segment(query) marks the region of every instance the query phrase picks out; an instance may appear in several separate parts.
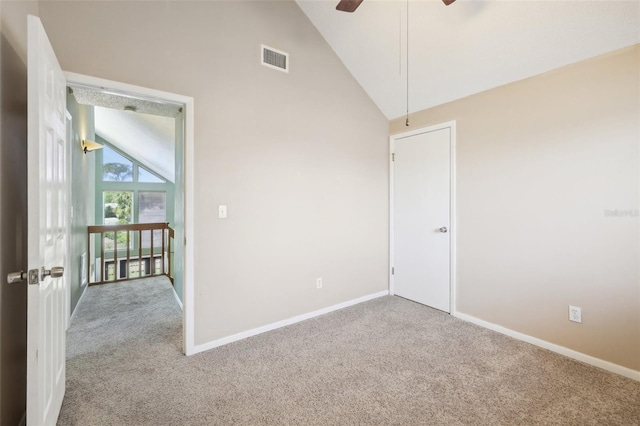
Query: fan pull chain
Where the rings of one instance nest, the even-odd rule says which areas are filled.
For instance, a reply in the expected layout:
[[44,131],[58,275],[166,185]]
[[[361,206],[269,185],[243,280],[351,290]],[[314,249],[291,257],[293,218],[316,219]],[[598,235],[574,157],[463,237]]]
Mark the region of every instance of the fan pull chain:
[[409,119],[409,0],[407,0],[406,3],[406,117],[405,126],[408,127],[410,126]]

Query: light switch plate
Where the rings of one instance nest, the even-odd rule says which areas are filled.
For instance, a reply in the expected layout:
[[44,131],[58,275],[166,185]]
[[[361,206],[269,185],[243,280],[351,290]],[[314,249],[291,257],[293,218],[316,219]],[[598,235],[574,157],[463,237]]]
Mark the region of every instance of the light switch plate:
[[220,219],[226,219],[227,217],[227,206],[225,205],[219,205],[218,214]]

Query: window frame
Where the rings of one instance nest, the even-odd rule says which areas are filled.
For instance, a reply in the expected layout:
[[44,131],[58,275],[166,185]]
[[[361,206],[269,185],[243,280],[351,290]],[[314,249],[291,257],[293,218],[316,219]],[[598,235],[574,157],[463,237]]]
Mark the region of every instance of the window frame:
[[[140,205],[141,207],[140,197],[142,193],[160,193],[164,195],[164,222],[168,221],[167,220],[167,192],[162,190],[150,190],[142,189],[137,191],[137,203],[138,207],[137,210],[138,214],[138,218],[136,223],[152,223],[152,222],[140,222]],[[154,250],[160,246],[155,245],[156,240],[154,236]],[[143,250],[150,248],[143,245]],[[154,235],[158,233],[160,231],[154,231]],[[143,234],[143,240],[144,238],[144,232]],[[154,223],[158,222],[153,222]]]
[[[175,185],[163,177],[152,171],[149,167],[124,153],[103,139],[96,135],[96,140],[126,159],[133,163],[132,181],[107,181],[103,180],[104,173],[103,166],[103,150],[94,151],[95,155],[95,224],[104,224],[104,193],[114,191],[125,191],[132,192],[132,213],[131,223],[139,223],[139,192],[164,192],[165,196],[165,221],[171,225],[174,220],[175,203],[173,202],[175,194]],[[148,172],[162,180],[164,182],[138,182],[138,170],[139,166],[143,168]],[[139,247],[138,234],[134,233],[130,249],[137,250]],[[106,252],[113,253],[113,249],[104,251]]]

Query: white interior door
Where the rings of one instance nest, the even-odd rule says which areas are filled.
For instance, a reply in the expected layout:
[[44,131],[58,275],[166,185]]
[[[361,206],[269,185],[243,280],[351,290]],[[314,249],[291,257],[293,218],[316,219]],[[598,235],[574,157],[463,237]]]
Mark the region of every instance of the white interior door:
[[68,225],[68,215],[69,195],[66,183],[68,174],[65,117],[65,79],[40,20],[36,17],[28,16],[28,261],[29,275],[27,317],[27,425],[55,425],[61,406],[65,389],[65,329],[66,291],[63,279],[55,276],[62,272],[54,268],[65,266],[67,248],[66,229]]
[[394,146],[394,169],[393,240],[394,294],[432,307],[450,313],[451,278],[450,273],[451,261],[450,257],[451,143],[451,128],[447,127],[410,136],[396,138]]

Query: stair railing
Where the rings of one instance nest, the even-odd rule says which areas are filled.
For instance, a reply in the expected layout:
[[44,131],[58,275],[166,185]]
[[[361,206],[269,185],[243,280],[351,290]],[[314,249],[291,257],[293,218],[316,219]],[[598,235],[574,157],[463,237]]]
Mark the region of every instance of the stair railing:
[[[89,285],[95,285],[136,279],[159,275],[167,275],[173,284],[172,267],[172,242],[174,238],[174,230],[166,223],[146,223],[142,224],[125,224],[88,226],[88,248],[87,275]],[[155,248],[154,239],[154,234],[158,239],[158,233],[161,240],[159,246]],[[91,268],[91,263],[95,263],[96,272],[92,277]],[[92,246],[97,255],[99,250],[100,256],[92,256]],[[159,254],[154,250],[160,249]]]

